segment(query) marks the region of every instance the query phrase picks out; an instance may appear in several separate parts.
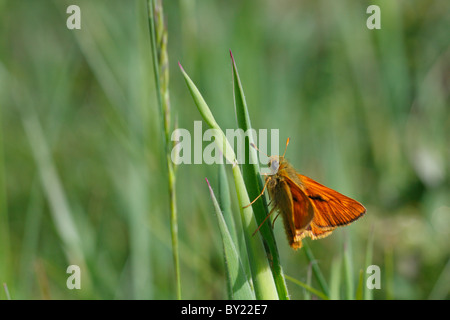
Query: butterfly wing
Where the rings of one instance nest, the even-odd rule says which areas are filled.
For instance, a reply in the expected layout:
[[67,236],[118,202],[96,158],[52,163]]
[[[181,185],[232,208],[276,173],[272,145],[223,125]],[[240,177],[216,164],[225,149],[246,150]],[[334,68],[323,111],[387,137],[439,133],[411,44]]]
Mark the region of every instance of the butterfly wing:
[[331,234],[335,227],[331,228],[324,228],[318,227],[313,220],[307,228],[306,229],[306,233],[304,234],[310,237],[314,240],[319,239],[326,237]]
[[311,232],[318,237],[327,235],[336,227],[346,225],[356,220],[365,214],[366,210],[364,206],[357,201],[350,198],[315,181],[305,176],[298,174],[303,191],[307,195],[315,209],[315,213],[314,218],[311,224]]
[[282,215],[288,240],[292,248],[297,249],[301,247],[302,234],[309,226],[314,217],[314,209],[307,195],[303,192],[299,186],[288,179],[287,179],[282,182],[273,190],[269,189],[271,192],[271,199],[276,199],[275,205],[279,210]]
[[299,249],[302,245],[301,241],[308,233],[307,229],[309,229],[310,225],[314,218],[314,208],[310,200],[307,195],[303,192],[300,186],[295,182],[288,178],[286,178],[284,184],[285,192],[290,195],[291,214],[289,214],[282,220],[291,220],[292,239],[289,239],[291,247],[295,249]]
[[329,235],[336,227],[346,225],[354,221],[363,215],[366,210],[360,203],[305,176],[292,172],[288,172],[289,167],[286,167],[279,170],[285,170],[278,176],[277,183],[268,187],[271,199],[274,201],[274,206],[279,210],[282,215],[288,240],[292,249],[299,249],[302,245],[302,239],[310,236],[313,240],[323,238]]
[[288,183],[287,185],[290,191],[292,198],[292,211],[294,226],[297,231],[303,231],[310,223],[314,217],[314,208],[308,198],[306,194],[301,190],[299,186]]

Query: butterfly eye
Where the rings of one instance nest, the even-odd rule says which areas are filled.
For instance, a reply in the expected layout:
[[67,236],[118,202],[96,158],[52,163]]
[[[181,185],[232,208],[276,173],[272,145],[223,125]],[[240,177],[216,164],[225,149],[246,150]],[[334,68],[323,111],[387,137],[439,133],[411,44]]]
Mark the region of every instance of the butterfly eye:
[[279,162],[277,160],[273,160],[272,162],[271,160],[270,167],[272,172],[277,172],[279,167]]

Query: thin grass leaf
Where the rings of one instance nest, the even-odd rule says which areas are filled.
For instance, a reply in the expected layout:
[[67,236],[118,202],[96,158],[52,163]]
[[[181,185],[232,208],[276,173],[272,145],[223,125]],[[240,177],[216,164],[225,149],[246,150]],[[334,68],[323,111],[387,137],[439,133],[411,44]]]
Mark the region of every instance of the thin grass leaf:
[[[366,250],[365,264],[366,268],[371,265],[372,265],[373,254],[374,234],[374,228],[372,227],[369,235]],[[373,298],[373,290],[369,289],[368,285],[364,286],[364,299],[367,300],[372,300]],[[365,284],[367,281],[368,275],[365,273],[364,280]]]
[[306,256],[309,262],[312,266],[312,270],[315,277],[319,285],[326,296],[329,296],[329,289],[325,279],[323,275],[311,250],[307,241],[303,240],[302,245],[303,243],[303,249],[302,249]]
[[237,249],[239,248],[238,244],[238,240],[235,221],[232,213],[229,186],[225,168],[225,165],[221,164],[219,167],[219,202],[220,208],[227,225],[229,231],[233,241]]
[[38,252],[40,231],[43,222],[44,210],[44,204],[43,206],[44,199],[41,194],[40,189],[39,181],[36,176],[33,182],[30,193],[30,197],[25,220],[24,235],[22,245],[21,255],[18,278],[20,279],[19,286],[21,292],[31,292],[34,284],[34,274],[30,272],[30,266],[36,258],[36,253]]
[[287,275],[284,275],[285,278],[290,281],[302,287],[318,297],[324,300],[329,300],[329,297],[322,292],[294,278]]
[[6,283],[3,283],[4,290],[6,295],[7,300],[11,300],[11,297],[9,292],[8,287]]
[[[224,218],[227,227],[237,251],[239,254],[239,249],[236,230],[234,220],[232,216],[231,205],[231,201],[229,191],[228,180],[226,174],[225,166],[222,163],[219,167],[218,181],[219,187],[219,202],[220,210]],[[229,300],[233,299],[232,282],[230,278],[225,252],[224,253],[225,264],[227,279],[227,292]],[[224,241],[222,234],[222,242]],[[211,189],[209,182],[208,185]]]
[[385,250],[385,270],[386,296],[386,300],[390,300],[394,299],[394,251],[392,247],[390,247]]
[[[5,163],[3,137],[6,137],[3,134],[2,123],[2,114],[0,111],[0,132],[2,135],[0,138],[0,273],[2,276],[2,280],[7,281],[14,280],[10,278],[13,268],[11,263],[13,259],[11,255],[10,240],[10,231],[9,226],[10,226],[8,214],[7,194],[6,185],[6,176]],[[3,73],[1,68],[0,70],[0,83],[3,79]]]
[[230,189],[229,190],[228,178],[226,172],[226,166],[222,163],[219,167],[219,202],[225,219],[231,235],[234,242],[239,253],[244,266],[244,268],[247,274],[251,274],[250,267],[248,261],[244,237],[243,239],[243,234],[238,232],[238,230],[242,230],[240,223],[240,220],[234,220],[238,217],[233,214],[231,206]]
[[252,208],[250,207],[244,208],[250,201],[240,169],[237,163],[235,154],[224,133],[215,120],[208,106],[197,88],[180,64],[180,68],[193,99],[205,122],[213,129],[215,137],[215,142],[220,151],[228,162],[232,164],[232,169],[241,217],[243,230],[251,273],[255,290],[256,299],[278,299],[278,295],[270,267],[266,257],[261,236],[252,236],[253,232],[257,227]]
[[120,177],[125,179],[116,183],[117,188],[123,188],[124,198],[125,204],[128,209],[128,213],[126,217],[127,224],[130,232],[129,239],[130,253],[129,257],[130,265],[130,272],[132,276],[130,280],[132,296],[135,299],[151,299],[153,294],[152,285],[149,285],[152,265],[150,254],[150,241],[148,231],[144,226],[143,221],[147,221],[146,220],[150,205],[148,202],[146,184],[141,178],[145,172],[146,162],[135,159],[134,163],[128,163],[127,171],[125,169],[125,176]]
[[360,269],[359,275],[359,279],[357,288],[356,293],[356,297],[355,295],[356,300],[363,300],[363,294],[364,290],[363,287],[365,282],[364,279],[364,273],[362,269]]
[[330,299],[333,300],[339,300],[340,298],[340,288],[342,276],[342,260],[341,255],[334,257],[331,266],[330,285]]
[[[306,280],[306,284],[311,287],[312,277],[312,265],[310,262],[308,265],[307,277]],[[304,292],[304,299],[307,300],[311,300],[312,297],[310,291],[309,291],[305,289]]]
[[169,76],[169,60],[167,50],[167,29],[164,24],[163,6],[161,1],[149,0],[147,2],[148,19],[149,23],[153,67],[155,78],[156,93],[158,102],[161,127],[163,131],[163,137],[168,175],[168,181],[170,204],[170,220],[173,258],[175,269],[175,273],[177,297],[180,301],[181,298],[181,280],[179,256],[177,207],[176,204],[176,166],[171,160],[170,154],[171,144],[169,140],[171,126],[170,121]]
[[428,300],[443,300],[448,299],[448,297],[450,293],[450,259],[449,259],[444,267],[428,297]]
[[[249,146],[254,143],[251,132],[252,128],[242,85],[239,76],[235,60],[230,49],[230,54],[232,62],[233,85],[234,101],[236,115],[238,128],[242,129],[246,133],[244,146],[245,148],[245,160],[242,166],[242,171],[244,179],[250,198],[254,199],[258,197],[262,191],[264,184],[261,177],[257,153],[255,149]],[[279,297],[284,300],[289,299],[289,295],[287,289],[280,262],[279,255],[270,219],[267,219],[260,229],[267,251],[267,255],[270,260],[273,274]],[[262,196],[252,205],[258,225],[262,223],[269,213],[268,207],[266,202],[266,198]]]
[[27,114],[23,117],[23,123],[37,167],[39,171],[42,185],[50,205],[52,217],[57,231],[64,244],[69,262],[81,265],[85,265],[85,259],[81,247],[81,238],[74,221],[72,213],[67,200],[66,194],[54,163],[44,135],[43,131],[36,114],[32,112],[30,107]]
[[208,185],[216,214],[221,235],[225,261],[225,265],[227,274],[227,286],[230,299],[234,299],[239,300],[243,299],[248,300],[255,300],[255,294],[250,285],[250,281],[246,274],[236,246],[233,240],[226,222],[208,179],[206,177],[206,181]]
[[346,299],[349,300],[353,300],[355,297],[354,285],[353,272],[353,266],[351,242],[348,237],[348,233],[345,234],[344,247],[344,270],[346,285]]

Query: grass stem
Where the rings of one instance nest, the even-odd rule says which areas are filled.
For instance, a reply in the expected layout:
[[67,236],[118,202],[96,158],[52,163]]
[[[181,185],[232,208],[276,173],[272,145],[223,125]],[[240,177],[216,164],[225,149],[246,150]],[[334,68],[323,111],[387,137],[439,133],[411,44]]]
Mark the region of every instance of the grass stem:
[[163,9],[161,0],[147,0],[151,46],[152,50],[152,58],[155,80],[156,93],[158,102],[161,126],[164,131],[163,136],[164,145],[168,175],[168,181],[170,208],[170,222],[173,258],[175,271],[176,287],[176,293],[177,299],[181,299],[181,286],[179,257],[178,240],[178,228],[176,198],[176,176],[175,174],[176,168],[171,160],[170,153],[171,146],[169,142],[170,129],[170,111],[169,88],[169,66],[167,48],[167,29],[164,23]]

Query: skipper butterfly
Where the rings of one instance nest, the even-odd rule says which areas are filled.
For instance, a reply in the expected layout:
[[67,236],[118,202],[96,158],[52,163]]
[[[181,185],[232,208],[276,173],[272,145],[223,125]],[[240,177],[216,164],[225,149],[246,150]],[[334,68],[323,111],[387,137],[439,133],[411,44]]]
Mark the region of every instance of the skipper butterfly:
[[266,175],[265,183],[261,194],[248,205],[246,207],[252,205],[258,198],[264,194],[265,189],[267,189],[273,206],[270,212],[255,232],[256,233],[269,216],[276,210],[279,212],[275,219],[281,214],[284,222],[285,231],[290,245],[293,249],[299,249],[302,245],[302,239],[306,237],[312,238],[313,240],[323,238],[331,234],[336,227],[347,225],[364,215],[366,211],[365,207],[359,202],[321,184],[306,176],[299,174],[288,162],[285,158],[286,149],[289,142],[289,138],[286,144],[286,148],[283,156],[273,156],[269,157],[268,166],[273,173],[270,175]]

